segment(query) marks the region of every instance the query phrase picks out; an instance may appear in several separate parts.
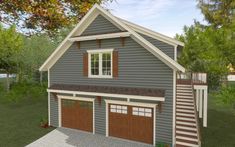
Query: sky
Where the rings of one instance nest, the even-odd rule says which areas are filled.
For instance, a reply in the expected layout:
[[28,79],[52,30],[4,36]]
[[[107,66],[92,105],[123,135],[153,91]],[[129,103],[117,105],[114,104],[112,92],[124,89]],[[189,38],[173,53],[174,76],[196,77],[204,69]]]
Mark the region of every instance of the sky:
[[112,14],[119,17],[148,28],[160,33],[161,33],[170,37],[174,37],[176,33],[181,34],[183,31],[183,26],[186,25],[188,26],[193,24],[195,19],[203,23],[205,23],[203,16],[200,11],[197,7],[197,3],[196,0],[114,0],[113,2],[105,5],[105,7],[109,9]]

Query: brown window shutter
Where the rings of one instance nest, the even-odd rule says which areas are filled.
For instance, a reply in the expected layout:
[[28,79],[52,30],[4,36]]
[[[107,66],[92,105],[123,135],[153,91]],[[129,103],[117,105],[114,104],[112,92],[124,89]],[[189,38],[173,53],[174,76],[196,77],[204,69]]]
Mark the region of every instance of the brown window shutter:
[[88,53],[84,53],[83,56],[83,75],[87,77],[88,77]]
[[118,77],[118,51],[113,51],[113,60],[112,58],[113,62],[113,77]]

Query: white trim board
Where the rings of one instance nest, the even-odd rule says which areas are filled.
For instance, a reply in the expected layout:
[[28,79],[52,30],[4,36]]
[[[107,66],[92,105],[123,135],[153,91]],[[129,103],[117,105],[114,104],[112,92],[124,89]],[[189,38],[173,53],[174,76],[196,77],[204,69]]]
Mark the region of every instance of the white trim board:
[[65,39],[44,63],[40,68],[39,70],[41,71],[45,71],[52,67],[56,62],[72,44],[72,42],[68,41],[74,34],[78,35],[82,33],[81,29],[82,30],[84,31],[93,20],[100,14],[117,26],[121,28],[119,29],[125,30],[130,33],[131,38],[141,45],[159,59],[171,68],[177,70],[184,72],[185,72],[185,68],[183,67],[164,53],[159,49],[141,36],[117,18],[112,15],[101,7],[99,5],[95,4],[92,8],[83,18],[74,29]]
[[108,115],[109,111],[108,106],[110,104],[117,104],[124,105],[135,106],[144,107],[153,108],[153,144],[155,147],[156,139],[155,141],[156,129],[156,108],[157,104],[149,103],[132,102],[125,101],[109,100],[105,100],[106,110],[106,137],[110,136],[109,135],[109,129],[108,131],[109,125],[109,120],[108,122],[109,118]]
[[68,99],[72,100],[85,101],[92,102],[93,104],[93,134],[95,134],[95,98],[89,98],[79,97],[69,96],[57,95],[58,99],[58,117],[59,127],[62,127],[61,111],[61,99]]
[[47,92],[61,93],[68,94],[86,95],[93,96],[99,96],[108,97],[117,98],[132,99],[144,100],[157,101],[163,101],[161,102],[165,101],[165,98],[163,97],[152,97],[148,96],[132,95],[118,94],[104,93],[90,92],[76,91],[60,90],[47,89]]
[[74,37],[67,39],[72,42],[79,41],[86,41],[90,40],[105,39],[117,38],[122,37],[129,37],[130,35],[130,33],[128,32],[122,32],[118,33],[112,33],[108,34],[94,35],[86,36]]

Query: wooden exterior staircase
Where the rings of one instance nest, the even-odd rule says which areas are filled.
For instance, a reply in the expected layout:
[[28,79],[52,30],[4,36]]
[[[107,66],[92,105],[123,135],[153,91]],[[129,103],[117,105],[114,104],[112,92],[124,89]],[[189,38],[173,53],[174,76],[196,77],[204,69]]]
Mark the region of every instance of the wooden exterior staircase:
[[177,84],[176,93],[176,126],[175,131],[176,143],[176,147],[200,147],[200,130],[198,122],[198,114],[196,108],[196,104],[192,84]]
[[188,72],[184,73],[177,73],[176,91],[176,95],[175,122],[175,147],[200,147],[201,145],[200,128],[199,122],[199,118],[201,119],[202,125],[203,127],[207,127],[207,111],[208,95],[207,74],[205,73],[195,73]]

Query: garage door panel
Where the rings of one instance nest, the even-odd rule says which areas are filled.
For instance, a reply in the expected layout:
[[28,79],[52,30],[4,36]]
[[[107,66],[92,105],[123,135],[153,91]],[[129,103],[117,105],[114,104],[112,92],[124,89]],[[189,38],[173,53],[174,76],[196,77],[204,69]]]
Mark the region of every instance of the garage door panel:
[[111,136],[128,139],[147,143],[152,144],[153,142],[153,109],[151,108],[140,107],[132,106],[127,106],[127,110],[126,113],[122,113],[122,111],[113,110],[116,108],[114,104],[110,104],[109,107],[109,135]]
[[153,140],[153,119],[144,117],[145,116],[133,116],[131,119],[130,131],[129,132],[131,133],[130,136],[131,139],[137,141],[139,141],[147,143],[152,144]]
[[88,102],[82,101],[72,100],[62,99],[61,102],[61,116],[62,126],[65,127],[77,129],[92,132],[93,130],[93,104],[92,102]]
[[128,139],[128,133],[126,133],[127,128],[128,130],[128,125],[126,124],[130,123],[128,121],[128,116],[126,110],[127,112],[127,106],[121,107],[119,106],[121,105],[110,105],[109,108],[109,119],[112,120],[112,123],[110,123],[109,128],[109,134],[110,136],[119,137],[123,138]]

